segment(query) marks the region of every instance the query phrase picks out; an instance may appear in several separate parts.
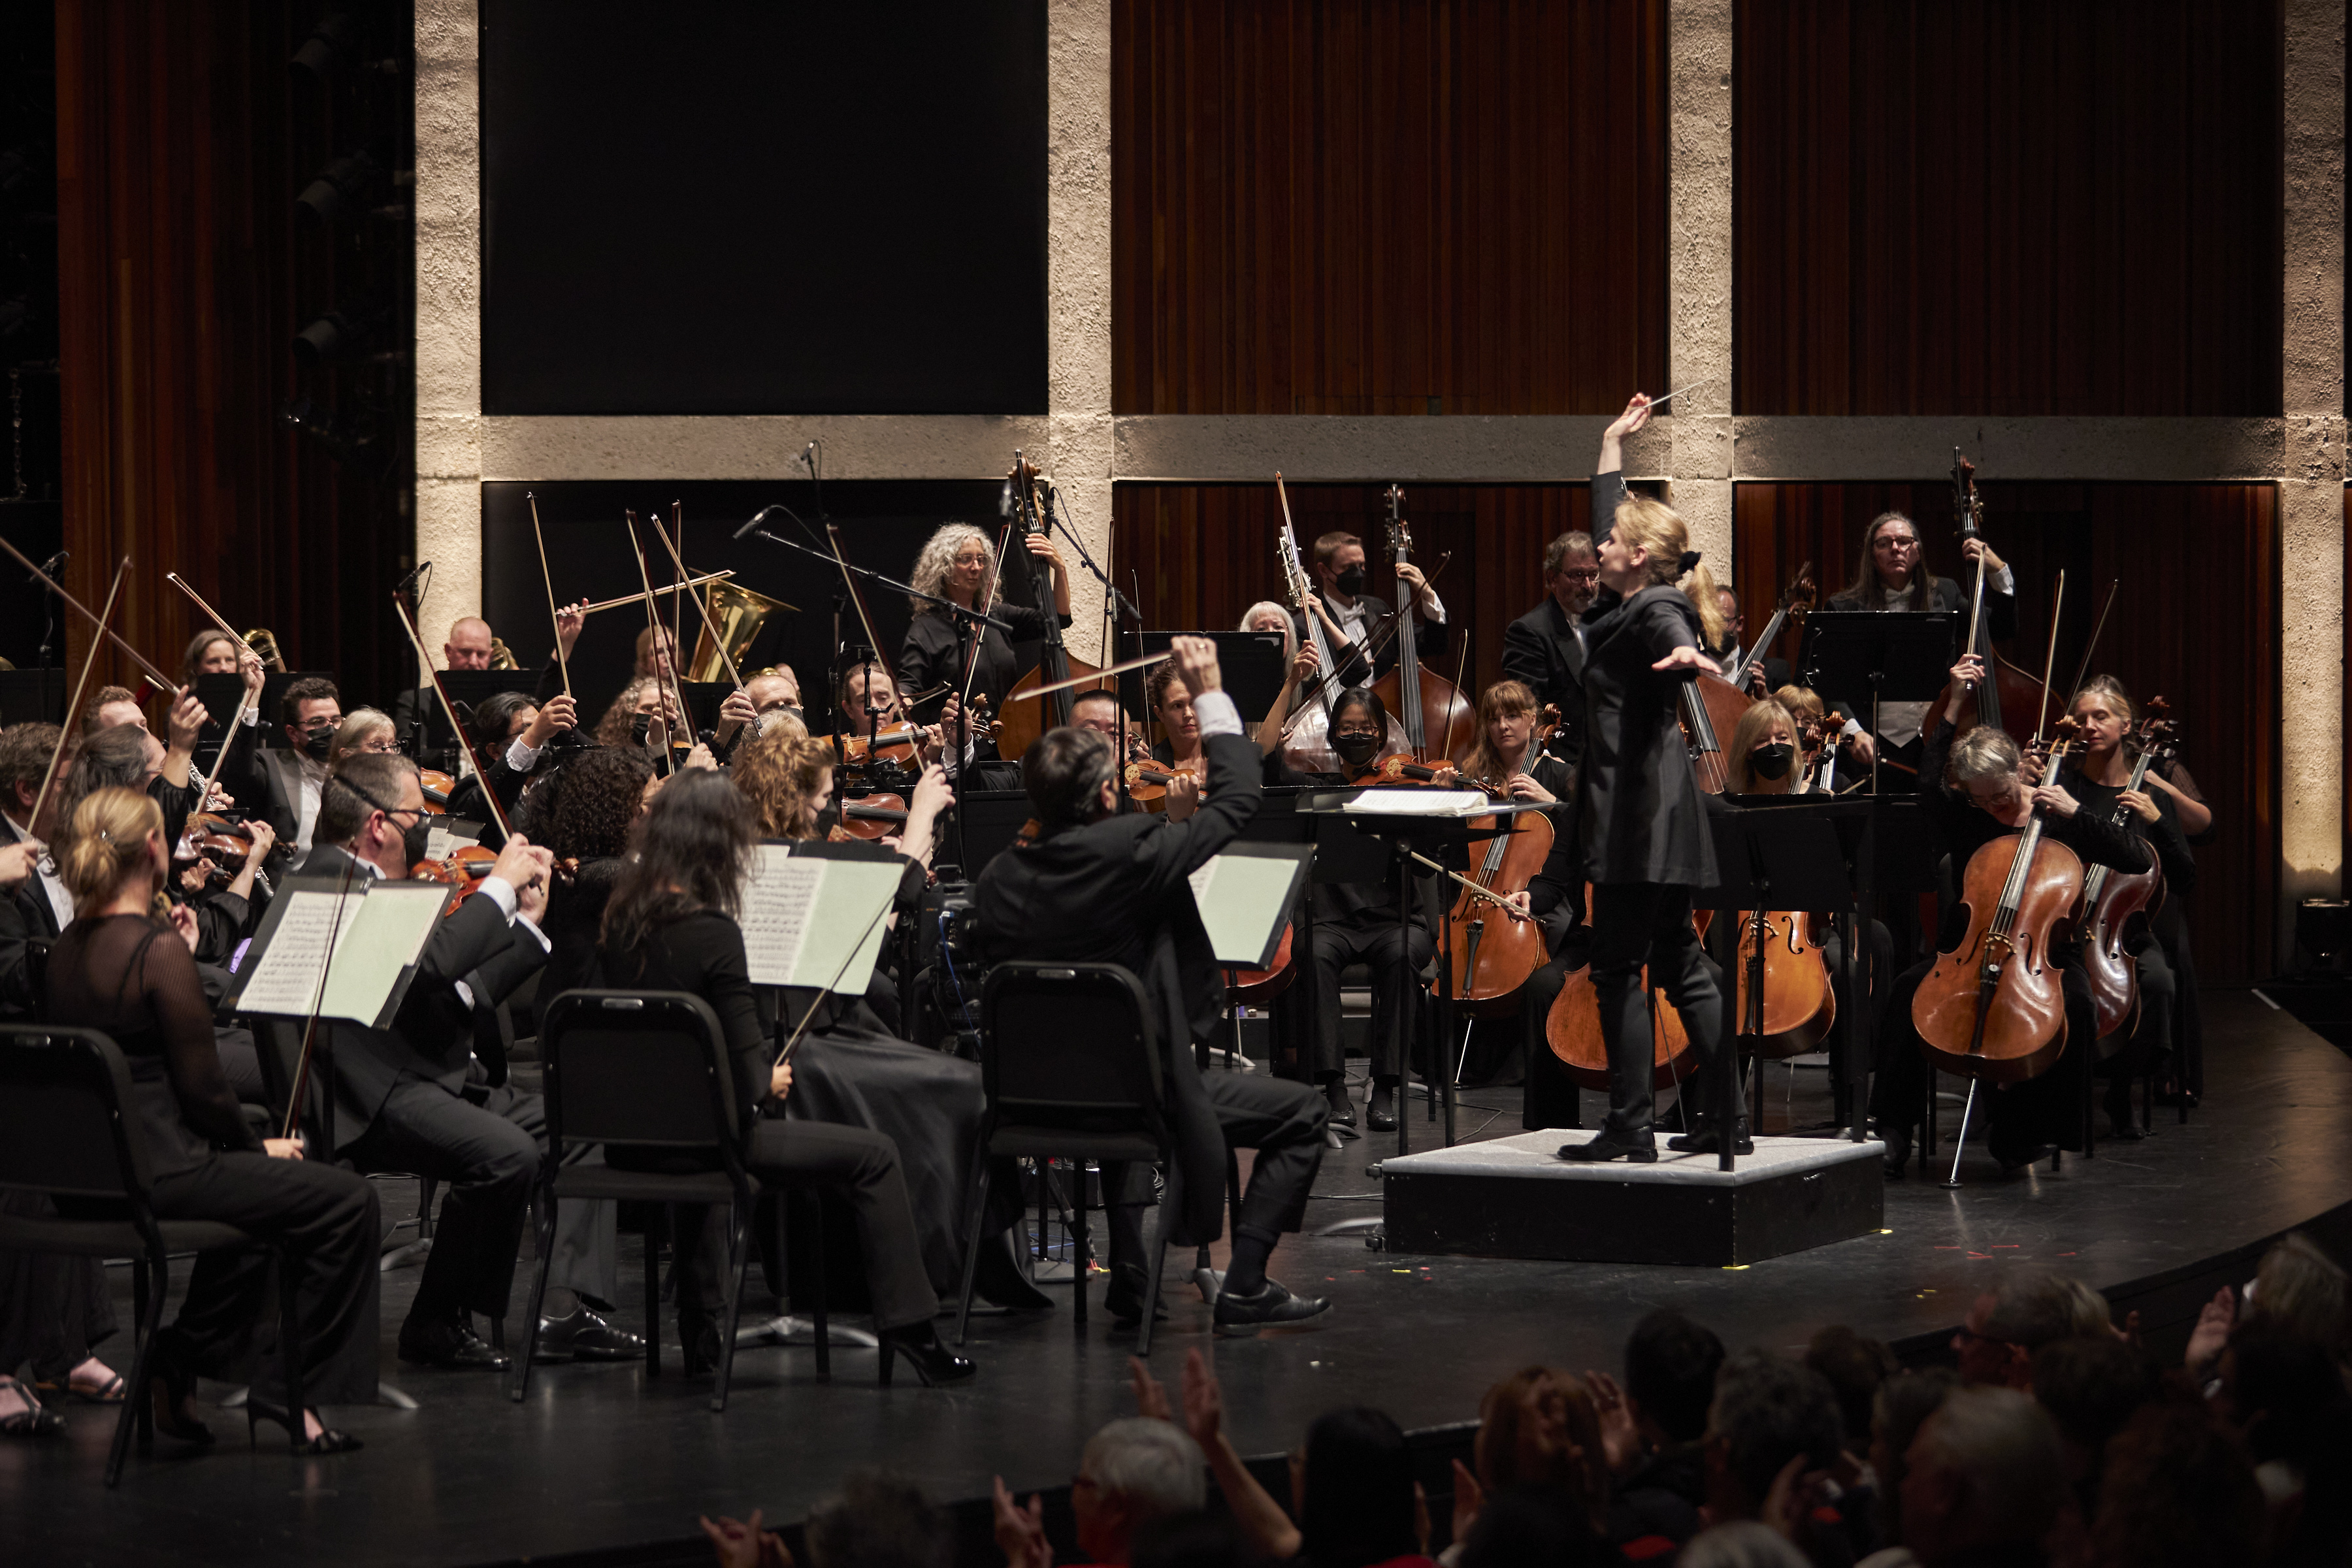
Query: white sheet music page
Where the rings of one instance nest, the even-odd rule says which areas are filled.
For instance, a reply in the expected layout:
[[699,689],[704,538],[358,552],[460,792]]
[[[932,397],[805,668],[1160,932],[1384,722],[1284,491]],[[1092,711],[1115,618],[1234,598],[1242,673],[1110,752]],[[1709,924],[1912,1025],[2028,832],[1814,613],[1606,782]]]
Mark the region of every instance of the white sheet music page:
[[1481,791],[1420,789],[1377,789],[1365,791],[1349,802],[1345,808],[1349,814],[1407,816],[1452,817],[1484,815],[1491,806],[1487,796]]
[[741,921],[750,977],[755,985],[792,984],[809,935],[809,921],[832,862],[816,857],[793,857],[783,845],[758,845],[744,890]]
[[320,999],[320,984],[329,959],[331,936],[341,922],[352,919],[363,900],[363,889],[341,895],[317,891],[296,891],[284,895],[286,909],[253,973],[246,977],[237,1006],[244,1013],[307,1016]]

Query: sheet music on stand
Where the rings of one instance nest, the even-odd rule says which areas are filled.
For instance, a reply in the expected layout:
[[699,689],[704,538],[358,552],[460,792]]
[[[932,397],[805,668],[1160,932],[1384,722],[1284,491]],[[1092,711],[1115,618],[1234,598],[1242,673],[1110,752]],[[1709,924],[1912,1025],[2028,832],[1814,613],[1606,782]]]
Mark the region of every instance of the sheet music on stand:
[[888,909],[904,877],[906,862],[883,851],[882,858],[810,853],[839,847],[772,842],[757,845],[744,888],[741,921],[751,981],[756,985],[828,989],[839,994],[862,994],[870,979],[888,923],[879,917]]
[[337,878],[300,877],[284,882],[236,971],[236,988],[226,1001],[233,1011],[257,1016],[306,1017],[311,1014],[372,1027],[388,1027],[403,1001],[425,947],[447,905],[450,889],[437,883],[353,879],[348,887]]
[[1236,843],[1207,862],[1189,878],[1195,902],[1218,963],[1230,968],[1264,969],[1272,963],[1314,850],[1307,845]]

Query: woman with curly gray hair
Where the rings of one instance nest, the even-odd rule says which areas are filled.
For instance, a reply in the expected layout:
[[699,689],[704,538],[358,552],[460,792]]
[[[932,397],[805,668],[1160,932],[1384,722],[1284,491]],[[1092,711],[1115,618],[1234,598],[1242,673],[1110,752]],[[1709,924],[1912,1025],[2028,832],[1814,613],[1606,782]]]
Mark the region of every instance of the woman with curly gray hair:
[[[919,553],[911,575],[912,587],[964,606],[981,608],[1013,626],[1013,637],[993,627],[983,627],[970,689],[976,703],[983,696],[992,709],[999,704],[1023,671],[1013,641],[1042,638],[1046,631],[1044,616],[1031,605],[1004,597],[993,546],[985,532],[966,523],[951,521],[935,531]],[[942,607],[919,600],[897,664],[898,685],[906,694],[937,693],[908,703],[913,720],[927,724],[937,722],[948,692],[962,690],[965,674],[957,619]],[[1054,542],[1045,533],[1024,537],[1032,570],[1049,574],[1058,623],[1066,628],[1071,622],[1071,584]]]

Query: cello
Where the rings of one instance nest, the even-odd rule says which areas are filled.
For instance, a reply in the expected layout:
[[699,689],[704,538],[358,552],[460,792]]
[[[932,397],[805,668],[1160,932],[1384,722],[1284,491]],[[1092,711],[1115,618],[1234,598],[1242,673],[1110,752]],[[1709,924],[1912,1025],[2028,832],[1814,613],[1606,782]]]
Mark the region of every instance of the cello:
[[[2086,875],[2076,924],[2083,936],[2081,963],[2096,1007],[2098,1038],[2104,1042],[2135,1022],[2138,1012],[2137,961],[2122,947],[2126,926],[2133,916],[2152,913],[2161,901],[2164,890],[2161,866],[2152,864],[2147,870],[2134,875],[2102,866],[2092,867]],[[2146,702],[2147,716],[2135,731],[2139,750],[2125,790],[2139,791],[2152,764],[2173,754],[2175,744],[2166,700],[2158,695]],[[2119,827],[2128,816],[2128,808],[2118,804],[2113,819]]]
[[[1569,1078],[1581,1087],[1607,1092],[1612,1081],[1606,1037],[1599,1013],[1597,993],[1588,963],[1570,972],[1545,1020],[1545,1041]],[[1645,965],[1641,983],[1650,1003],[1654,1051],[1653,1089],[1664,1089],[1687,1079],[1696,1051],[1675,1007],[1662,990],[1651,984]],[[1591,917],[1591,892],[1589,883],[1585,894],[1585,920],[1589,926]]]
[[[1039,664],[1015,682],[1001,705],[999,754],[1019,759],[1045,730],[1069,726],[1073,703],[1080,688],[1117,692],[1117,681],[1093,664],[1070,658],[1065,647],[1051,574],[1032,559],[1031,584],[1045,628]],[[1048,513],[1053,504],[1053,489],[1018,449],[1006,482],[1015,528],[1022,539],[1050,532]],[[1035,708],[1013,701],[1014,697],[1072,680],[1073,677],[1102,677],[1089,685],[1083,681],[1048,693]]]
[[[1472,1017],[1505,1016],[1517,1010],[1519,990],[1549,956],[1543,929],[1534,919],[1487,919],[1493,900],[1524,891],[1544,865],[1553,847],[1555,833],[1549,813],[1534,810],[1511,816],[1506,831],[1495,831],[1504,819],[1494,816],[1473,817],[1466,824],[1472,833],[1493,833],[1445,918],[1444,941],[1450,952],[1443,973],[1450,976],[1449,998],[1456,1008]],[[1440,993],[1434,978],[1428,986],[1433,996]]]
[[[1968,924],[1957,945],[1940,954],[1912,1000],[1912,1016],[1930,1068],[2001,1085],[2033,1079],[2055,1064],[2065,1047],[2067,1029],[2062,972],[2049,958],[2049,948],[2075,907],[2084,880],[2082,861],[2069,847],[2045,838],[2045,808],[2036,804],[2021,831],[1990,841],[1976,851],[1967,866],[1960,897]],[[2055,721],[2052,764],[2063,758],[2079,729],[2070,714]]]
[[[1738,911],[1738,930],[1734,1026],[1750,1053],[1775,1061],[1808,1053],[1826,1037],[1837,1016],[1836,994],[1822,942],[1816,939],[1813,915],[1797,910]],[[1763,999],[1760,1037],[1744,1032],[1750,1016],[1751,966],[1760,940],[1763,952]],[[1817,759],[1830,721],[1825,717],[1802,721],[1803,734],[1790,738]],[[1798,781],[1792,792],[1790,776],[1775,781],[1756,781],[1758,794],[1809,793],[1810,760],[1804,771],[1791,770]]]
[[[1434,762],[1465,763],[1478,742],[1475,711],[1454,683],[1421,667],[1415,625],[1415,590],[1401,578],[1397,584],[1397,610],[1394,623],[1398,659],[1392,669],[1371,684],[1390,712],[1402,721],[1412,763],[1426,766]],[[1402,512],[1403,491],[1392,483],[1386,492],[1388,507],[1387,541],[1394,567],[1409,564],[1412,543],[1410,528]],[[1437,737],[1433,753],[1431,736]]]

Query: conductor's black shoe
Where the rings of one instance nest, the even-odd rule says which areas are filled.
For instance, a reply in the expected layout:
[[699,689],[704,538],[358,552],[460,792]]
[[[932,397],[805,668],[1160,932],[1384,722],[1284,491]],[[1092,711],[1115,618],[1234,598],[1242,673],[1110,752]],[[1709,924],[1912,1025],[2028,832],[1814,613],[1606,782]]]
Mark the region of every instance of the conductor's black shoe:
[[[1149,1281],[1145,1268],[1136,1264],[1119,1264],[1113,1268],[1111,1281],[1105,1291],[1104,1305],[1116,1324],[1132,1324],[1140,1321],[1143,1302]],[[1155,1300],[1152,1304],[1154,1322],[1166,1321],[1169,1314],[1163,1304]]]
[[1884,1160],[1885,1177],[1890,1180],[1902,1180],[1911,1154],[1913,1143],[1912,1135],[1907,1128],[1882,1127],[1877,1131],[1885,1150]]
[[1380,1084],[1372,1087],[1367,1109],[1367,1125],[1370,1130],[1377,1131],[1391,1131],[1396,1129],[1395,1091],[1392,1086]]
[[400,1361],[453,1370],[505,1371],[509,1364],[509,1358],[475,1335],[467,1322],[460,1321],[419,1322],[412,1318],[401,1330],[397,1347]]
[[1220,1293],[1214,1310],[1214,1332],[1223,1337],[1242,1337],[1254,1334],[1262,1327],[1297,1322],[1322,1314],[1330,1305],[1326,1299],[1296,1297],[1278,1282],[1268,1279],[1258,1291],[1244,1294],[1226,1289]]
[[2058,1152],[2054,1144],[2044,1143],[2037,1146],[2016,1149],[1994,1149],[1990,1151],[2004,1174],[2012,1174],[2051,1157]]
[[[1668,1139],[1667,1150],[1679,1153],[1712,1154],[1719,1152],[1718,1131],[1713,1123],[1702,1122],[1695,1131]],[[1744,1156],[1754,1153],[1754,1145],[1744,1121],[1737,1128],[1734,1143],[1734,1154]]]
[[1356,1125],[1357,1119],[1353,1103],[1349,1094],[1344,1078],[1333,1078],[1323,1084],[1323,1092],[1329,1107],[1328,1120],[1333,1124],[1351,1128]]
[[1592,1139],[1583,1143],[1561,1145],[1558,1151],[1559,1158],[1583,1163],[1597,1163],[1623,1159],[1635,1163],[1656,1163],[1657,1153],[1654,1135],[1646,1130],[1638,1133],[1605,1128]]
[[541,1361],[625,1362],[642,1358],[646,1351],[642,1337],[615,1327],[583,1303],[569,1316],[559,1318],[543,1317],[540,1320],[535,1359]]

